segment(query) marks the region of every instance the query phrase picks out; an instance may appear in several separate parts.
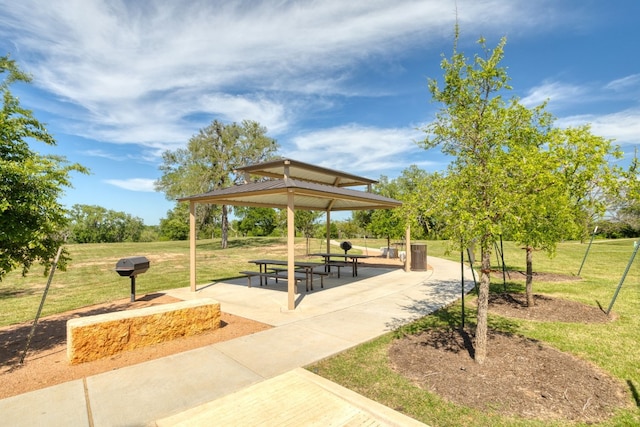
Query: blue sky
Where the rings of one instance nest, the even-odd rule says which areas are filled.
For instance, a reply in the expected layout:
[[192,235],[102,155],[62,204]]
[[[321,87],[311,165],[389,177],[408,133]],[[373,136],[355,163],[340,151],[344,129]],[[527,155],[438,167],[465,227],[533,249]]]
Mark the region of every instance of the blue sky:
[[436,150],[425,151],[414,142],[423,138],[419,129],[429,123],[440,106],[431,102],[426,79],[442,77],[441,54],[450,56],[456,12],[461,31],[459,47],[469,58],[479,51],[476,42],[482,35],[492,49],[502,36],[508,37],[504,59],[515,95],[530,107],[549,99],[548,110],[556,116],[558,127],[591,123],[593,133],[616,140],[629,158],[640,141],[640,25],[640,2],[633,0],[500,0],[234,1],[0,0],[0,55],[8,54],[33,77],[33,84],[13,87],[13,93],[46,125],[59,144],[53,148],[33,144],[37,151],[62,155],[91,169],[91,176],[76,175],[62,202],[69,207],[76,203],[97,205],[141,217],[147,225],[157,224],[175,204],[153,190],[163,151],[185,146],[191,136],[215,119],[235,123],[247,119],[259,121],[279,143],[282,156],[378,179],[382,174],[392,178],[413,163],[428,171],[443,170],[449,161]]

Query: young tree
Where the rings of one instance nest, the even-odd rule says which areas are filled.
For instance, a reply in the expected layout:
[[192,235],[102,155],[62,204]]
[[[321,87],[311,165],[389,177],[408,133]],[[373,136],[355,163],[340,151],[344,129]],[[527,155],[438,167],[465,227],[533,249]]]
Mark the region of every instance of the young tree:
[[494,50],[487,50],[484,39],[478,41],[486,57],[476,55],[470,63],[462,53],[457,52],[458,31],[456,27],[454,50],[451,60],[443,59],[444,81],[442,90],[436,80],[429,80],[429,88],[433,99],[445,105],[436,115],[436,119],[425,129],[427,136],[423,144],[427,148],[441,146],[441,150],[452,157],[444,190],[448,196],[444,203],[443,212],[452,241],[460,243],[460,251],[477,239],[481,255],[481,274],[478,301],[475,343],[475,361],[483,364],[487,353],[487,321],[491,258],[492,249],[501,232],[501,224],[511,209],[509,167],[509,139],[508,106],[500,94],[509,89],[507,72],[498,65],[502,59],[506,39],[502,39]]
[[[404,236],[406,221],[399,209],[382,209],[371,212],[370,221],[368,226],[368,230],[375,235],[387,238],[387,258],[390,254],[391,238],[399,238]],[[399,193],[398,183],[394,180],[390,180],[385,176],[381,176],[377,184],[375,184],[372,190],[374,193],[391,198],[398,198]]]
[[609,199],[609,206],[613,217],[608,221],[600,221],[599,226],[600,230],[604,228],[603,233],[613,237],[637,237],[640,233],[640,180],[638,176],[640,169],[640,161],[637,157],[637,148],[634,156],[627,170],[621,171],[621,178],[619,191],[615,194],[611,195]]
[[396,198],[404,203],[399,209],[402,213],[401,215],[407,218],[410,225],[412,236],[419,238],[431,237],[437,239],[444,232],[440,206],[442,205],[443,195],[441,189],[442,174],[436,173],[428,173],[414,165],[402,171],[401,175],[396,180],[399,193]]
[[610,206],[610,200],[619,194],[623,173],[619,167],[611,166],[611,161],[622,157],[622,153],[617,146],[613,146],[611,140],[591,134],[590,125],[584,125],[579,127],[575,127],[559,130],[552,135],[549,142],[549,151],[557,157],[559,177],[566,186],[571,205],[575,213],[575,220],[578,227],[579,234],[570,237],[584,240],[590,233],[595,222],[602,217]]
[[553,117],[545,111],[545,104],[529,110],[513,98],[508,103],[501,97],[509,88],[506,70],[498,66],[503,57],[504,37],[493,51],[488,51],[482,38],[480,42],[486,57],[476,56],[471,64],[457,49],[457,29],[452,60],[443,60],[444,86],[440,89],[436,80],[430,80],[429,87],[434,99],[445,105],[428,128],[424,145],[428,148],[440,145],[443,152],[455,158],[449,167],[444,187],[447,198],[441,207],[452,241],[459,242],[461,251],[473,240],[479,241],[481,256],[481,277],[479,291],[475,351],[475,360],[482,364],[486,356],[487,317],[491,252],[500,234],[506,230],[527,248],[527,296],[532,306],[532,256],[534,248],[541,248],[552,254],[559,240],[568,236],[576,229],[585,230],[593,219],[605,211],[603,194],[616,188],[616,174],[610,172],[608,157],[618,155],[608,141],[590,134],[588,126],[574,129],[558,130],[552,128]]
[[[163,164],[159,167],[163,174],[156,184],[156,189],[164,192],[169,200],[228,187],[243,179],[233,173],[237,167],[268,160],[276,153],[278,146],[275,140],[266,136],[267,130],[256,122],[245,120],[239,125],[235,123],[227,125],[215,120],[208,126],[202,129],[188,141],[187,147],[163,153]],[[228,206],[221,206],[222,248],[226,248],[228,241]],[[198,212],[201,226],[206,223],[211,223],[214,211],[212,206],[204,206]]]
[[[35,262],[39,262],[47,268],[56,254],[59,246],[64,243],[63,233],[66,229],[67,221],[64,208],[57,200],[63,193],[63,187],[71,187],[70,175],[72,171],[87,173],[87,169],[78,164],[69,164],[64,157],[41,155],[31,149],[28,142],[41,142],[51,146],[57,144],[43,124],[38,121],[30,110],[23,108],[10,91],[10,86],[17,82],[30,82],[30,77],[21,71],[14,61],[5,56],[0,58],[0,91],[2,95],[2,103],[0,111],[0,281],[10,271],[21,267],[24,275]],[[59,265],[63,268],[68,259],[67,254],[63,251]]]
[[294,210],[294,222],[296,231],[304,236],[306,241],[306,253],[309,254],[310,252],[310,243],[309,239],[313,236],[315,230],[315,226],[318,219],[322,216],[322,212],[302,210]]
[[[564,239],[585,236],[598,218],[604,215],[610,194],[617,193],[619,169],[610,165],[610,159],[620,157],[618,149],[612,146],[610,141],[591,134],[588,125],[580,128],[554,129],[546,132],[526,133],[525,138],[530,141],[537,140],[536,144],[524,144],[512,150],[512,154],[520,158],[519,167],[513,172],[518,183],[517,196],[520,202],[513,208],[512,223],[507,226],[510,237],[526,247],[526,290],[527,304],[530,308],[534,303],[532,284],[533,280],[533,253],[535,249],[545,250],[549,256],[553,256],[558,242]],[[524,116],[536,117],[542,110],[542,106],[531,111],[524,109]],[[538,123],[547,125],[551,123],[549,114],[541,114]],[[532,127],[522,126],[517,129],[543,129],[543,126]]]

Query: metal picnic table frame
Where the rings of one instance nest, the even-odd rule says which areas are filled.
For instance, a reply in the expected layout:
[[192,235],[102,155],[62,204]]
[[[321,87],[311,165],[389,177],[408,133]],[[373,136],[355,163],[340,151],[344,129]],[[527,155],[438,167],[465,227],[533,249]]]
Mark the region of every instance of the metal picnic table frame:
[[[307,285],[310,290],[313,290],[313,277],[314,271],[312,270],[316,267],[323,266],[323,263],[311,262],[295,261],[294,266],[298,268],[302,268],[305,272]],[[259,268],[260,273],[263,274],[267,273],[268,268],[269,265],[280,266],[288,266],[288,261],[284,260],[260,259],[255,260],[248,260],[249,263],[257,264]],[[260,276],[260,285],[263,286],[263,278],[264,277]],[[282,278],[288,279],[284,275]],[[266,276],[265,278],[265,285],[266,283]]]
[[314,253],[310,256],[319,256],[324,258],[325,271],[330,271],[331,263],[331,258],[338,258],[344,259],[345,262],[349,262],[348,259],[351,259],[352,267],[352,277],[358,277],[358,260],[361,259],[369,258],[369,255],[357,254],[326,253]]

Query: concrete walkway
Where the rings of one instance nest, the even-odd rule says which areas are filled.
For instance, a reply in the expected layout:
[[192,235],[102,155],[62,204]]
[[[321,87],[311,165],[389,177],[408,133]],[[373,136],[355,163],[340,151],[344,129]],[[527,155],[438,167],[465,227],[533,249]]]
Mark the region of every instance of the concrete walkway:
[[[184,299],[208,297],[219,300],[223,311],[276,326],[271,329],[247,336],[9,398],[0,401],[0,426],[109,426],[278,425],[422,425],[414,420],[315,375],[301,368],[377,337],[454,301],[460,297],[460,263],[429,257],[428,262],[434,270],[408,273],[398,269],[359,267],[359,277],[352,278],[347,269],[340,279],[326,278],[324,290],[316,283],[314,292],[298,295],[297,309],[287,310],[286,283],[248,288],[244,279],[211,284],[192,294],[188,289],[170,290],[167,294]],[[468,291],[474,283],[467,281],[464,285]]]

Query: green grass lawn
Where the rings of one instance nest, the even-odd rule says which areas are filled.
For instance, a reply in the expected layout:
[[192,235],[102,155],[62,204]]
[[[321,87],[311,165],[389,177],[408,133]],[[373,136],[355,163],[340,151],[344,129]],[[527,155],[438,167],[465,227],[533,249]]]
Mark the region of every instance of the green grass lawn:
[[[167,289],[189,286],[189,243],[182,242],[68,245],[72,260],[66,272],[56,271],[42,315],[52,314],[103,302],[129,298],[129,279],[121,277],[115,272],[115,264],[120,258],[139,255],[148,257],[151,262],[150,270],[137,278],[137,294],[141,295]],[[508,418],[456,406],[418,388],[409,381],[391,371],[388,366],[387,349],[396,335],[391,333],[309,368],[319,374],[384,404],[433,426],[500,426],[581,425],[557,423],[553,424]],[[632,266],[613,308],[616,320],[606,324],[575,324],[501,319],[495,316],[490,319],[494,327],[508,328],[516,333],[543,341],[554,347],[590,361],[624,382],[640,402],[640,258]],[[596,240],[592,246],[578,282],[554,283],[534,282],[534,291],[607,308],[633,251],[633,240]],[[286,259],[286,238],[246,238],[231,240],[229,249],[221,250],[219,240],[199,240],[197,248],[198,284],[239,276],[238,271],[253,267],[246,260],[257,258]],[[0,327],[34,319],[47,279],[41,268],[36,267],[25,277],[14,271],[0,283]],[[566,242],[559,245],[556,258],[550,259],[541,252],[534,255],[534,271],[576,275],[588,244]],[[454,321],[460,314],[460,304],[455,304],[406,328],[415,331]],[[524,270],[525,253],[520,247],[510,242],[504,242],[505,265],[511,270]],[[640,425],[640,413],[636,403],[635,409],[620,411],[614,419],[600,425],[605,426]],[[459,261],[460,253],[448,252],[445,241],[427,241],[427,255]],[[385,240],[351,239],[352,244],[369,248],[379,248],[386,245]],[[325,252],[325,246],[321,240],[310,240],[309,252]],[[297,239],[295,256],[303,256],[307,251],[305,239]],[[508,281],[509,289],[523,290],[521,282]],[[502,287],[501,279],[493,287],[499,291]],[[467,313],[473,321],[473,312],[467,308]],[[498,266],[495,254],[492,261]]]
[[[606,426],[640,426],[640,332],[640,259],[636,259],[630,269],[612,310],[617,320],[604,324],[579,324],[555,322],[536,322],[490,316],[492,326],[542,341],[561,350],[590,361],[617,378],[627,386],[633,409],[619,411],[614,418],[597,425]],[[510,418],[457,406],[421,389],[389,368],[387,349],[398,334],[392,333],[308,368],[320,375],[433,426],[513,426],[584,425],[579,423],[545,422]],[[554,283],[534,282],[534,292],[578,301],[590,305],[608,307],[633,251],[634,240],[595,240],[581,272],[582,281]],[[559,245],[556,257],[549,259],[542,251],[534,254],[534,271],[576,275],[584,256],[587,245],[576,242],[567,242]],[[408,326],[405,331],[416,332],[429,328],[459,322],[461,308],[459,302]],[[520,247],[510,242],[504,242],[505,265],[511,270],[525,270],[525,253]],[[446,242],[428,241],[428,255],[446,258],[457,261],[461,258],[459,252],[447,253]],[[523,291],[522,281],[506,280],[509,290]],[[385,242],[368,240],[368,247],[384,246]],[[501,279],[491,287],[499,292],[503,285]],[[467,314],[473,320],[474,313],[467,306]],[[365,242],[353,239],[352,244],[360,245]],[[493,263],[497,267],[498,263],[494,254]]]

